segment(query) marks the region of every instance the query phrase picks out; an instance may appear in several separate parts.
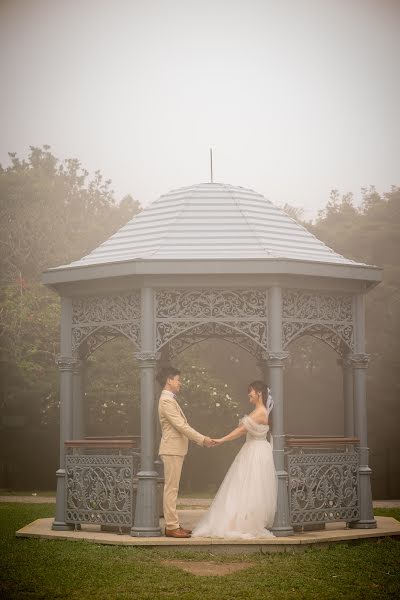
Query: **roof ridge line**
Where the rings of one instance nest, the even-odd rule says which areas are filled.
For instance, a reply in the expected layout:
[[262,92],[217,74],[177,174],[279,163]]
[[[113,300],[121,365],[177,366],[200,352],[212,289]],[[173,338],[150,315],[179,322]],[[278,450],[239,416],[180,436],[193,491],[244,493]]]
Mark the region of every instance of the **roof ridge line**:
[[[258,244],[261,248],[267,255],[268,256],[276,257],[277,256],[265,248],[262,242],[259,237],[258,233],[254,230],[252,226],[249,222],[245,214],[242,209],[238,200],[236,196],[236,192],[232,190],[231,189],[232,196],[236,205],[237,206],[240,213],[243,217],[250,230],[255,236]],[[223,184],[226,189],[227,189],[225,185]]]

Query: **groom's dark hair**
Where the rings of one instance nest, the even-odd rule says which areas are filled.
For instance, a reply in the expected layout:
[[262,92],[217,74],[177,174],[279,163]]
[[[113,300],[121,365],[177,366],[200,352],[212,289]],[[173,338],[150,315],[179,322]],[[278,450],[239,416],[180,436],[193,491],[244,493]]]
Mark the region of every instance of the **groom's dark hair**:
[[168,378],[173,378],[177,375],[181,374],[180,370],[177,369],[171,366],[167,366],[160,370],[157,375],[156,378],[161,387],[164,387],[166,383]]

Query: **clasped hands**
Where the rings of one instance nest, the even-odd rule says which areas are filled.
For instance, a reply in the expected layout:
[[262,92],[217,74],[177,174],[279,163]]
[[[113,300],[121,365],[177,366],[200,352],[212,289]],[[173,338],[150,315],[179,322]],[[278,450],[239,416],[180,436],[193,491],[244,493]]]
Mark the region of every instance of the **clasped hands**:
[[205,436],[204,442],[204,446],[208,448],[209,448],[220,445],[223,443],[221,440],[217,439],[213,439],[207,436]]

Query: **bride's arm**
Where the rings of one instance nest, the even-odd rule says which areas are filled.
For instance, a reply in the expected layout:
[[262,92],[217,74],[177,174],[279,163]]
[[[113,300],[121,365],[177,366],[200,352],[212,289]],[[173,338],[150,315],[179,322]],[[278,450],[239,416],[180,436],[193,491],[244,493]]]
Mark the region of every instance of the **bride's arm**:
[[240,426],[236,428],[228,434],[221,438],[213,440],[219,444],[236,439],[240,437],[245,434],[246,434],[247,431],[244,425],[240,425]]

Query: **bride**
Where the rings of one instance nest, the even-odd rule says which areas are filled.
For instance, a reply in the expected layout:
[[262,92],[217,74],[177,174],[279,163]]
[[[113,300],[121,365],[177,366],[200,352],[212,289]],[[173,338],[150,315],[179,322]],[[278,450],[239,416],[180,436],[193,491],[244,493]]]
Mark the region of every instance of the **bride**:
[[227,435],[213,441],[218,445],[238,438],[246,434],[246,441],[236,456],[227,473],[208,511],[200,520],[192,532],[192,537],[244,538],[248,539],[274,536],[269,530],[273,523],[277,501],[277,480],[274,465],[271,445],[266,439],[269,428],[268,417],[273,405],[269,388],[261,381],[253,381],[248,388],[248,396],[255,409],[239,421],[239,426]]

